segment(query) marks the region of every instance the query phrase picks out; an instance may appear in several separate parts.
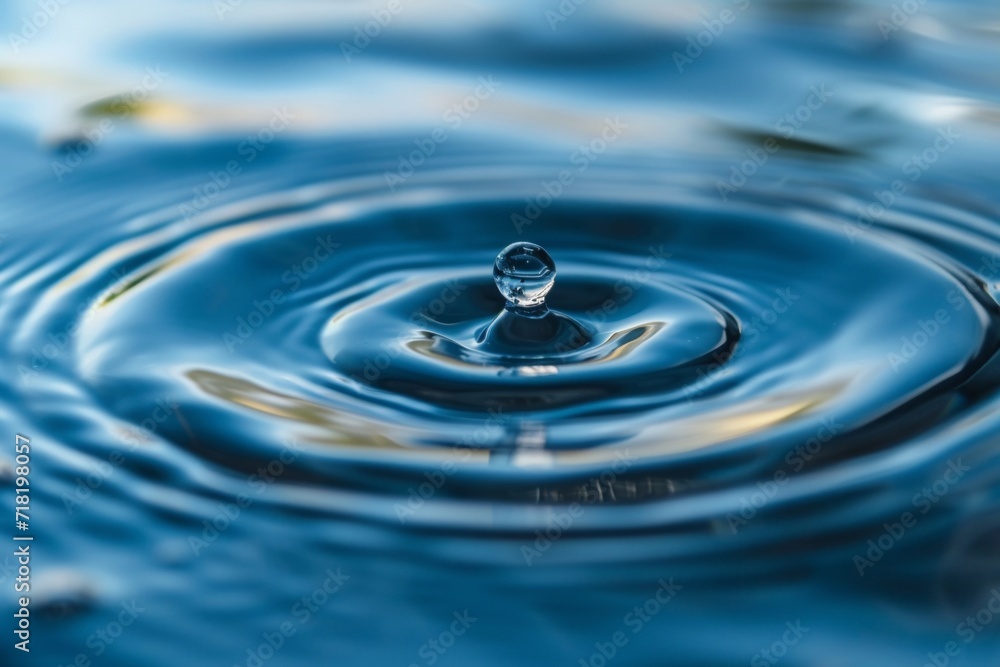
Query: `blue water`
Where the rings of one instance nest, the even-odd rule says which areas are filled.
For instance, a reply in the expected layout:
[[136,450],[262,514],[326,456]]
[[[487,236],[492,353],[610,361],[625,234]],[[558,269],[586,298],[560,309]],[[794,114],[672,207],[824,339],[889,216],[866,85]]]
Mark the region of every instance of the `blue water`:
[[[494,2],[442,3],[106,2],[9,3],[0,10],[0,359],[5,538],[32,534],[30,654],[14,649],[18,543],[0,551],[2,665],[400,665],[995,666],[1000,660],[1000,304],[1000,203],[995,156],[1000,145],[1000,8],[970,1]],[[30,531],[15,528],[15,433],[30,438]],[[537,243],[549,256],[515,265],[520,288],[493,279],[498,254],[511,243]]]

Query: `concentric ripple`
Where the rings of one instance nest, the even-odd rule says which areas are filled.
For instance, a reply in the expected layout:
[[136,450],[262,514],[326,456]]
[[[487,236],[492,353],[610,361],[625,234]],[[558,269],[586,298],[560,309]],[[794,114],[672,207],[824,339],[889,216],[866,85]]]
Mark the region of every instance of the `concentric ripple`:
[[[267,194],[190,221],[168,222],[92,257],[50,288],[56,296],[117,264],[133,267],[100,295],[77,327],[67,381],[92,394],[111,418],[140,428],[156,400],[166,397],[181,418],[156,425],[156,434],[202,459],[244,472],[275,456],[288,438],[309,444],[309,462],[284,479],[334,489],[353,488],[397,496],[434,461],[462,461],[436,501],[468,496],[521,501],[547,485],[558,498],[572,498],[576,482],[627,453],[637,462],[620,480],[655,484],[634,500],[731,487],[768,474],[797,443],[833,441],[810,459],[811,472],[889,447],[906,447],[910,436],[953,418],[970,404],[953,393],[992,356],[997,343],[996,303],[964,263],[913,237],[872,229],[853,234],[837,210],[803,202],[720,204],[679,176],[669,181],[619,169],[593,173],[593,184],[563,196],[523,230],[523,201],[540,180],[536,167],[429,172],[389,195],[377,176]],[[554,314],[580,326],[575,345],[493,340],[485,335],[505,306],[491,273],[497,251],[526,232],[558,257],[559,282],[546,299]],[[42,300],[37,307],[58,310],[60,304]]]
[[[0,84],[4,100],[0,224],[0,349],[9,366],[0,393],[9,446],[0,457],[0,482],[14,479],[13,433],[31,437],[31,657],[41,665],[205,665],[748,665],[995,665],[1000,635],[994,600],[1000,587],[1000,340],[1000,200],[996,197],[998,9],[985,2],[558,2],[384,3],[252,2],[144,3],[142,13],[117,0],[66,6],[7,58]],[[11,37],[21,33],[49,2],[5,6]],[[499,262],[505,248],[529,242],[547,252]],[[461,637],[450,634],[458,614],[478,619]],[[0,579],[11,585],[16,558],[0,557]],[[144,610],[127,628],[120,623],[123,602]],[[798,623],[809,631],[791,646],[785,638]]]

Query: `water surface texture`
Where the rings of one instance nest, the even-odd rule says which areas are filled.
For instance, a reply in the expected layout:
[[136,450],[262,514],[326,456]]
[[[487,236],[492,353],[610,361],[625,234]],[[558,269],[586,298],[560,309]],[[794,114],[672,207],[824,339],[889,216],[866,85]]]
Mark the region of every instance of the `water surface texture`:
[[[494,2],[102,2],[7,3],[0,12],[0,359],[1,483],[11,516],[16,490],[15,433],[30,439],[30,530],[5,517],[2,539],[31,534],[30,654],[14,649],[18,564],[11,545],[1,555],[3,664],[168,667],[296,665],[837,666],[1000,665],[1000,198],[996,156],[1000,143],[1000,9],[972,1]],[[538,244],[498,259],[509,244]]]

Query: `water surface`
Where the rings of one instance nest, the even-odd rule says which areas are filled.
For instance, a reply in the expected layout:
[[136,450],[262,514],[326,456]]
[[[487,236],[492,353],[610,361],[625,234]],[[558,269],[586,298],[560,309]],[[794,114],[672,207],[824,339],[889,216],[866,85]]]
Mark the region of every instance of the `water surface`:
[[[6,381],[0,387],[0,417],[9,435],[0,471],[13,498],[14,432],[32,438],[32,654],[2,648],[15,664],[272,665],[994,665],[1000,650],[1000,541],[997,448],[1000,240],[994,158],[998,143],[997,10],[979,3],[820,2],[588,3],[471,2],[466,4],[223,3],[65,4],[28,38],[39,5],[17,2],[0,11],[8,36],[1,68],[0,326]],[[512,242],[540,243],[559,271],[546,302],[558,324],[497,319],[506,304],[492,277],[496,254]],[[3,564],[4,609],[13,612],[14,559]]]

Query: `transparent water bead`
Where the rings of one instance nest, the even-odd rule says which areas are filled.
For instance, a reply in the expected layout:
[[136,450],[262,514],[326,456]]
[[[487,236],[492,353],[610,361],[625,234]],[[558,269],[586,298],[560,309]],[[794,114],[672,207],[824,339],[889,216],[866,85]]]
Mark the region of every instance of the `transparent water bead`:
[[[497,256],[493,270],[494,281],[506,301],[505,307],[477,337],[477,341],[492,354],[504,358],[513,365],[514,359],[533,360],[531,365],[544,372],[538,374],[551,374],[557,369],[551,364],[534,364],[539,360],[554,360],[567,353],[587,345],[592,337],[588,329],[564,314],[550,310],[546,303],[546,297],[553,287],[556,275],[555,264],[550,255],[538,244],[519,242],[507,246]],[[527,374],[519,367],[513,374],[521,376]]]
[[556,267],[551,257],[540,245],[524,242],[510,244],[499,253],[495,261],[493,275],[498,288],[506,300],[508,307],[518,309],[529,309],[544,308],[546,296],[552,288],[556,277]]

